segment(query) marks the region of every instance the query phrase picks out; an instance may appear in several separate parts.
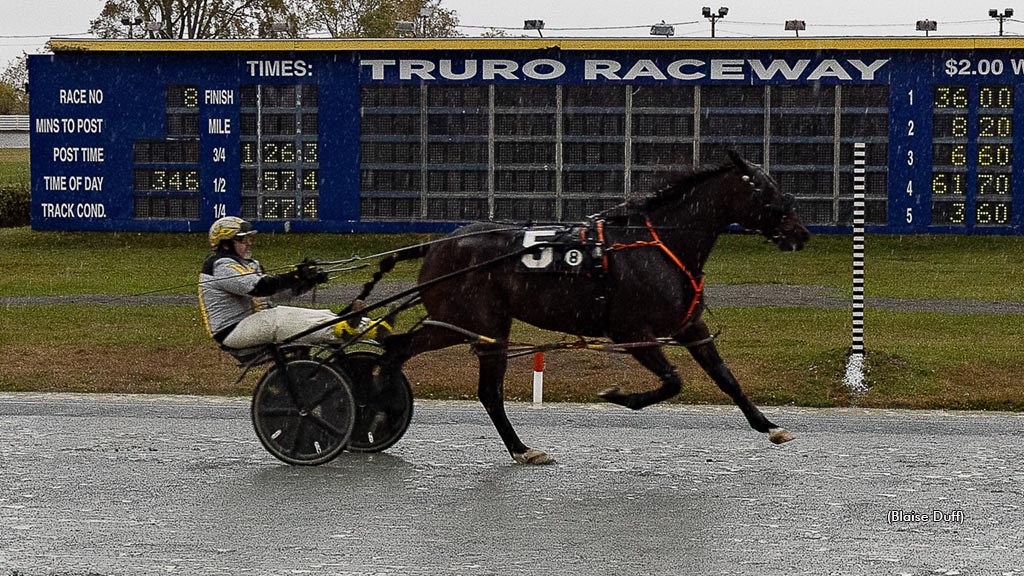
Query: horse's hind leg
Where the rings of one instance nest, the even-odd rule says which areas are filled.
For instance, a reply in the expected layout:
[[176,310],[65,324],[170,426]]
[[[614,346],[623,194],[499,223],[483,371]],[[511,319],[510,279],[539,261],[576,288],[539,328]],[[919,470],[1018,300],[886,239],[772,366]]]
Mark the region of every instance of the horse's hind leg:
[[656,347],[632,349],[629,353],[646,368],[658,376],[661,381],[661,386],[657,389],[640,393],[627,394],[622,392],[619,387],[613,387],[598,393],[601,397],[610,402],[624,406],[635,410],[639,410],[645,407],[668,399],[679,393],[682,382],[676,371],[675,367],[667,360],[660,348]]
[[493,345],[476,345],[475,351],[479,359],[479,371],[478,398],[485,408],[507,449],[514,460],[521,464],[552,464],[555,460],[544,452],[527,446],[519,438],[505,412],[504,404],[503,383],[508,361],[505,347],[502,343]]
[[[515,461],[524,464],[546,464],[555,462],[545,452],[527,447],[518,437],[505,412],[503,393],[503,381],[507,366],[506,348],[501,344],[481,344],[473,347],[479,358],[478,397],[488,413],[504,444]],[[389,337],[384,341],[385,351],[381,364],[381,378],[395,378],[397,373],[408,359],[418,354],[465,342],[465,337],[455,332],[434,326],[426,326],[417,330]],[[494,336],[507,337],[508,328],[503,331],[495,330]]]
[[418,354],[432,350],[436,350],[465,342],[464,337],[452,331],[433,326],[426,326],[409,332],[389,336],[383,340],[384,351],[380,363],[380,378],[390,378],[395,377],[407,360]]
[[764,415],[744,394],[738,382],[720,356],[705,323],[700,319],[672,338],[687,346],[692,356],[723,392],[730,396],[746,417],[752,428],[760,432],[769,434],[769,441],[779,444],[795,439],[789,432],[768,420]]

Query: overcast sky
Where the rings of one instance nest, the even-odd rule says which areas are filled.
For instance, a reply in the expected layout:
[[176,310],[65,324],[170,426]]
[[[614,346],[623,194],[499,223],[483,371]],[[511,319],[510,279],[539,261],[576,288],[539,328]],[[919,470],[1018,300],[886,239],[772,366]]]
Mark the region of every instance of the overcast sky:
[[[728,16],[717,24],[717,35],[723,37],[761,37],[790,35],[782,29],[786,19],[804,19],[807,28],[802,36],[914,36],[916,20],[931,19],[938,23],[937,36],[996,35],[999,24],[987,15],[990,8],[1017,7],[1003,0],[1005,5],[967,0],[847,0],[840,2],[801,0],[726,0],[709,6],[715,11],[722,5],[730,8]],[[510,35],[537,34],[521,31],[523,19],[545,20],[545,37],[588,36],[612,37],[649,36],[649,25],[663,21],[676,24],[676,37],[701,37],[709,35],[710,24],[700,16],[703,3],[674,0],[631,0],[627,2],[592,0],[443,0],[442,5],[459,13],[463,35],[478,36],[488,27],[508,27]],[[39,52],[49,37],[83,35],[102,7],[104,0],[3,0],[3,22],[0,26],[0,66],[24,52]],[[1024,15],[1022,11],[1019,18],[1005,22],[1005,34],[1015,36],[1024,34]],[[601,28],[624,27],[613,29],[579,30],[574,28]]]

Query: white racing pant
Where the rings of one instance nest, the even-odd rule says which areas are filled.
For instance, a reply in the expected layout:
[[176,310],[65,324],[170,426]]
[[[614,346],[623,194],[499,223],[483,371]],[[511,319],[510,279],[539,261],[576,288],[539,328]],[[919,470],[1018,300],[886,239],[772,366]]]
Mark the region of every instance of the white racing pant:
[[[223,341],[223,345],[237,349],[252,347],[281,341],[317,325],[338,317],[331,310],[281,306],[277,306],[253,314],[241,320]],[[301,338],[296,342],[307,343],[327,342],[336,340],[334,326],[330,325]]]

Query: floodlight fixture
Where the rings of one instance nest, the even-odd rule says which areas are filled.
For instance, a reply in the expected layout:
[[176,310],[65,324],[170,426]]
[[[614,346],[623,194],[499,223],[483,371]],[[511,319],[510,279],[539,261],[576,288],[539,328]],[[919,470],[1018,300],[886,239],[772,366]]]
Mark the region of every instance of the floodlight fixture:
[[121,20],[121,24],[128,27],[128,38],[130,39],[134,38],[134,27],[143,24],[143,19],[137,15],[133,17],[123,17]]
[[799,31],[806,30],[806,25],[805,21],[801,20],[787,20],[785,23],[785,31],[794,31],[797,37],[799,37]]
[[540,37],[543,37],[542,31],[545,26],[544,20],[524,20],[524,30],[537,30]]
[[928,36],[930,31],[937,31],[937,22],[933,20],[929,20],[918,20],[916,23],[916,31],[924,31],[926,36]]
[[158,38],[164,36],[164,31],[166,28],[166,23],[163,21],[147,21],[143,23],[143,28],[150,39]]
[[411,21],[395,21],[395,32],[398,34],[410,34],[415,35],[416,28],[415,27],[415,23]]
[[664,19],[660,24],[656,24],[652,25],[650,31],[650,35],[655,36],[662,36],[669,37],[674,36],[674,26],[665,23]]
[[711,37],[715,38],[715,28],[717,20],[725,17],[729,11],[728,7],[722,7],[718,8],[717,13],[712,13],[711,8],[706,6],[702,8],[702,15],[711,22]]
[[999,35],[1003,37],[1003,24],[1005,19],[1011,18],[1014,14],[1014,8],[1006,8],[1001,14],[997,9],[989,9],[989,16],[998,20],[999,22]]

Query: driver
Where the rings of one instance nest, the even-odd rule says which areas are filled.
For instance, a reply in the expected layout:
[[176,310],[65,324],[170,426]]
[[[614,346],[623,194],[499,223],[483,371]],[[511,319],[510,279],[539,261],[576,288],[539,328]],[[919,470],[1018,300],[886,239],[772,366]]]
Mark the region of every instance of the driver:
[[[256,232],[251,223],[238,217],[228,216],[215,221],[209,231],[209,241],[212,251],[203,264],[199,285],[199,302],[208,331],[217,342],[228,348],[238,349],[279,342],[314,326],[328,322],[338,317],[329,310],[274,305],[269,297],[289,291],[296,296],[330,280],[328,274],[305,262],[290,271],[276,275],[267,275],[259,262],[251,258],[253,236]],[[298,341],[308,343],[337,341],[358,333],[345,322],[338,322],[303,337]],[[373,334],[367,333],[364,337],[373,338]]]

